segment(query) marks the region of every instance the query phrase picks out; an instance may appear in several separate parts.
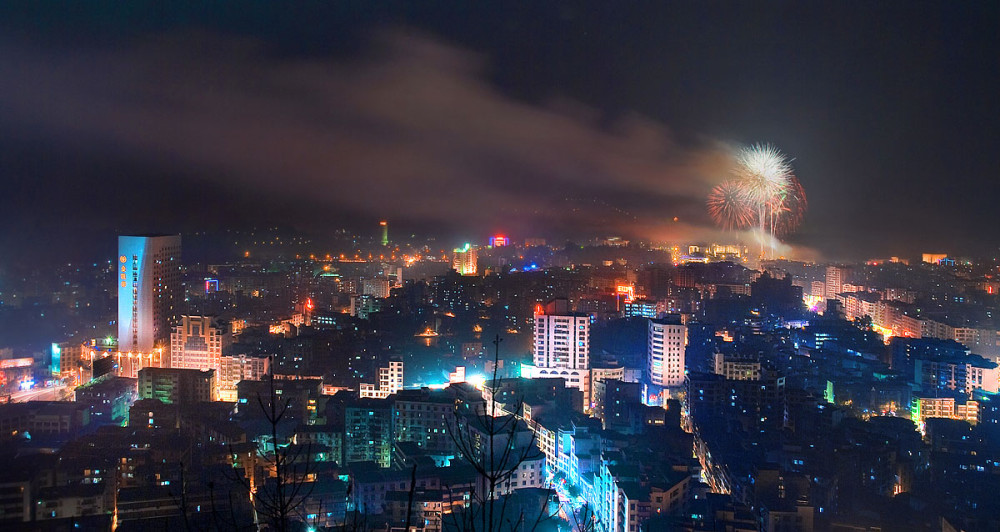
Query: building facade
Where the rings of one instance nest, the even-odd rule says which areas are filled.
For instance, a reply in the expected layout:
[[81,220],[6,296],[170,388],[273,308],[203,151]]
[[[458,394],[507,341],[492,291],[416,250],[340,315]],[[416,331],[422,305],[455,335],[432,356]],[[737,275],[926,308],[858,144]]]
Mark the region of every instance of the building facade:
[[119,236],[119,251],[117,260],[118,322],[119,349],[124,352],[151,353],[156,346],[166,346],[170,336],[170,324],[176,319],[182,299],[181,235],[147,235],[143,236]]
[[826,298],[829,299],[836,299],[838,294],[841,292],[844,279],[844,269],[836,266],[828,266],[826,270],[825,284]]
[[400,360],[390,360],[387,366],[378,368],[379,380],[377,384],[367,383],[360,384],[359,389],[359,396],[362,398],[371,398],[384,399],[402,389],[403,385],[403,362]]
[[393,445],[393,409],[391,403],[383,400],[361,399],[344,406],[344,464],[355,462],[375,462],[380,468],[390,468]]
[[138,373],[138,390],[140,399],[155,399],[168,404],[182,404],[211,401],[215,400],[215,369],[206,371],[191,369],[155,368],[143,368]]
[[219,372],[221,364],[222,350],[231,343],[231,337],[226,323],[211,316],[195,316],[183,315],[179,324],[175,326],[171,335],[170,354],[171,367],[182,369],[213,369]]
[[405,390],[397,393],[393,406],[394,437],[396,442],[414,442],[425,451],[432,454],[456,455],[455,442],[449,431],[449,422],[453,423],[455,408],[454,398],[448,392],[433,390],[422,389],[418,390]]
[[570,312],[567,300],[556,300],[551,302],[544,309],[537,307],[534,316],[533,368],[530,372],[532,378],[560,377],[565,379],[567,387],[580,389],[589,402],[590,396],[590,359],[589,355],[590,335],[590,316],[584,313]]
[[456,248],[453,253],[452,268],[462,275],[477,275],[478,249],[467,244],[463,248]]
[[247,380],[260,381],[270,371],[270,359],[266,357],[257,357],[240,354],[236,355],[222,356],[220,360],[220,367],[217,382],[219,390],[219,399],[225,401],[236,401],[238,396],[237,386],[240,381]]
[[979,401],[958,399],[954,397],[930,397],[915,395],[912,399],[910,416],[912,421],[921,428],[928,418],[941,418],[963,420],[975,425],[979,420]]
[[687,327],[682,324],[679,316],[657,319],[650,319],[648,326],[647,366],[650,384],[663,387],[678,387],[684,385],[685,354],[687,339]]
[[722,353],[716,353],[714,356],[714,373],[720,375],[730,380],[760,380],[762,373],[762,366],[758,359],[727,356]]

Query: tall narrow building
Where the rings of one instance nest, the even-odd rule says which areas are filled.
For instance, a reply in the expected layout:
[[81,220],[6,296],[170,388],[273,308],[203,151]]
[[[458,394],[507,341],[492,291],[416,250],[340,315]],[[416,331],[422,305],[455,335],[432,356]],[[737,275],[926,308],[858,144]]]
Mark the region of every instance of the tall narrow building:
[[826,290],[825,299],[836,299],[841,292],[845,275],[844,276],[845,271],[844,268],[833,266],[828,266],[826,270],[826,275],[825,282]]
[[685,356],[687,337],[687,327],[681,323],[680,317],[675,315],[668,315],[662,318],[649,320],[648,331],[648,359],[647,369],[649,377],[649,383],[654,386],[667,388],[678,387],[684,385]]
[[547,304],[544,309],[538,308],[534,315],[534,344],[533,355],[534,377],[560,377],[566,379],[566,386],[582,390],[585,397],[590,397],[590,377],[589,338],[590,318],[589,314],[569,311],[568,300],[558,299]]
[[151,352],[157,347],[166,347],[169,343],[171,323],[177,318],[182,298],[181,235],[142,235],[138,236],[119,236],[117,267],[119,350],[123,352]]

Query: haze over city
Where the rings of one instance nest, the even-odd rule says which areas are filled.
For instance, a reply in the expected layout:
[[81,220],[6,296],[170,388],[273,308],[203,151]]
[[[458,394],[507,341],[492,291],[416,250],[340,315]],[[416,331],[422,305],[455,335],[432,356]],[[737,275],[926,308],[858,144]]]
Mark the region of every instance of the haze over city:
[[4,247],[35,248],[35,240],[100,247],[99,231],[204,231],[276,224],[322,237],[331,226],[358,229],[387,216],[410,232],[461,239],[497,230],[571,240],[604,231],[645,239],[718,235],[703,206],[708,190],[728,177],[728,161],[739,146],[767,141],[786,152],[812,201],[801,229],[786,240],[814,257],[857,259],[884,253],[911,256],[947,244],[966,254],[995,249],[997,240],[976,228],[997,225],[995,159],[998,69],[988,67],[997,49],[995,6],[833,3],[804,6],[710,4],[648,7],[554,2],[530,7],[354,5],[178,7],[154,17],[151,3],[123,12],[113,7],[59,10],[46,3],[4,7],[2,124],[5,141],[0,154],[9,188],[0,210],[9,235],[32,235],[24,241],[5,238]]

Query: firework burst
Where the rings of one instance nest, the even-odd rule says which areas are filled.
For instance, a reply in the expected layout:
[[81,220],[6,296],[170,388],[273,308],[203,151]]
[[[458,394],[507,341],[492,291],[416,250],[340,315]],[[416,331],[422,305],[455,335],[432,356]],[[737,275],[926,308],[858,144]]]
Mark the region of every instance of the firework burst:
[[807,204],[804,189],[793,173],[789,159],[771,144],[758,144],[741,149],[738,153],[732,179],[714,188],[710,194],[707,203],[709,213],[717,225],[726,230],[742,229],[757,226],[761,243],[761,255],[765,254],[765,243],[773,248],[774,237],[789,234],[801,223]]
[[745,191],[750,202],[759,206],[764,206],[773,201],[775,197],[784,194],[791,184],[792,173],[790,165],[786,157],[772,145],[768,144],[750,146],[741,150],[737,157],[737,166],[734,171],[737,180]]
[[709,212],[716,224],[726,230],[732,230],[743,229],[750,226],[754,223],[754,214],[747,199],[746,191],[742,188],[739,182],[730,180],[714,187],[708,198],[707,204]]

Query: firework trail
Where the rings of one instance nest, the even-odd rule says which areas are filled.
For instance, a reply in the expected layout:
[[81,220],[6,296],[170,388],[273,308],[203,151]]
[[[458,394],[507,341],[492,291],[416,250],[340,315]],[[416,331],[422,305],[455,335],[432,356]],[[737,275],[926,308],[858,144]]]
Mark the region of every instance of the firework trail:
[[789,187],[786,194],[781,198],[781,202],[777,206],[777,213],[774,231],[777,236],[782,236],[787,235],[794,231],[803,220],[808,204],[804,189],[798,179],[793,176]]

